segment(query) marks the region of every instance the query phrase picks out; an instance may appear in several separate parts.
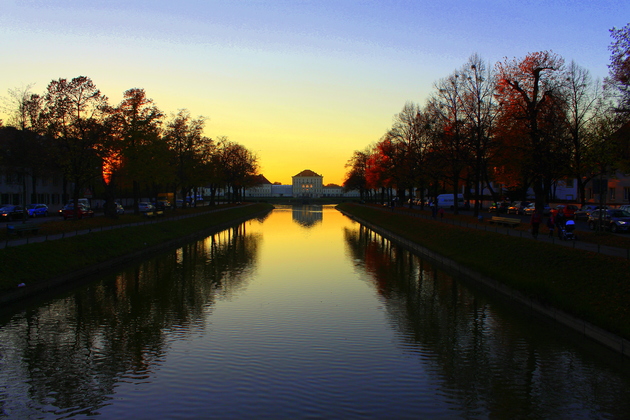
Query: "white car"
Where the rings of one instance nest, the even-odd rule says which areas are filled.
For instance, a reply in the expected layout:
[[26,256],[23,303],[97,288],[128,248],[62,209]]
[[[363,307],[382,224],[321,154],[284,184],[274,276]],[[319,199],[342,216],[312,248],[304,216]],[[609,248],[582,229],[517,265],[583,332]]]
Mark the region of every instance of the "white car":
[[139,211],[144,213],[145,212],[150,212],[155,210],[155,208],[151,203],[147,202],[139,202],[138,207],[139,205]]

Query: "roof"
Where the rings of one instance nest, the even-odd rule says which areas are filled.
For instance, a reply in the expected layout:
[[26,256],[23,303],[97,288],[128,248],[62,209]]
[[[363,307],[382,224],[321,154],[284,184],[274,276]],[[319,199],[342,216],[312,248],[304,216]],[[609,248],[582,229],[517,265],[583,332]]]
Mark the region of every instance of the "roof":
[[312,171],[307,169],[308,170],[304,170],[298,174],[293,177],[323,177]]
[[254,176],[255,184],[260,185],[267,184],[271,184],[271,182],[263,175],[261,174]]

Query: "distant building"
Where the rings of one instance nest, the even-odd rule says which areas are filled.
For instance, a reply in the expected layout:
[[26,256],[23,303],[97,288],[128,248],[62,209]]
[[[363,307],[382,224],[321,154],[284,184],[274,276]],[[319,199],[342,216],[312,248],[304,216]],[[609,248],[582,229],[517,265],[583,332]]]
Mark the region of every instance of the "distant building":
[[245,197],[272,197],[272,184],[267,180],[265,176],[261,174],[262,175],[257,175],[255,182],[256,186],[249,188],[245,190]]
[[[0,167],[0,202],[3,204],[11,204],[18,205],[36,203],[47,204],[53,210],[61,207],[69,198],[68,194],[64,194],[63,183],[63,177],[59,174],[48,176],[40,176],[34,180],[30,175],[17,174],[3,167]],[[24,185],[26,185],[26,200],[24,200]]]
[[285,197],[308,198],[333,197],[360,197],[359,190],[354,190],[345,192],[343,187],[336,184],[329,184],[323,187],[323,176],[307,169],[292,177],[292,185],[282,185],[272,184],[267,178],[262,175],[258,176],[257,185],[245,190],[245,197],[272,197],[281,198]]
[[272,185],[271,188],[271,197],[292,197],[293,195],[293,186],[291,185]]
[[339,197],[343,196],[343,187],[340,186],[336,184],[329,184],[323,187],[323,196],[326,197]]
[[323,176],[316,173],[310,170],[305,170],[292,177],[293,197],[306,198],[318,198],[323,196]]

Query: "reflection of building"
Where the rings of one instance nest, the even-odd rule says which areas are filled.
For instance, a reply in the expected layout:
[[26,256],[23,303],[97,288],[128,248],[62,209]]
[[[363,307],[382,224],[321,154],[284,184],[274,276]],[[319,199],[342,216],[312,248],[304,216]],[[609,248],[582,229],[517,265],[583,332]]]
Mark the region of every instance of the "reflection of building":
[[323,220],[323,211],[321,206],[305,205],[300,206],[292,206],[292,216],[293,220],[302,226],[307,227],[311,227]]
[[323,177],[310,170],[305,170],[292,177],[293,195],[294,197],[315,198],[321,197],[323,192]]

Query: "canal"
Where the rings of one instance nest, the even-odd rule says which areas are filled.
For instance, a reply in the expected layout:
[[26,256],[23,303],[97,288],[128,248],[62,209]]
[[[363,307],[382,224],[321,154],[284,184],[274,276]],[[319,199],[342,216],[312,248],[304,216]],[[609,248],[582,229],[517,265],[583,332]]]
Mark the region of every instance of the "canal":
[[630,367],[625,359],[560,327],[483,291],[398,247],[329,207],[277,207],[272,213],[113,273],[106,273],[89,284],[0,318],[0,418],[17,419],[93,418],[97,419],[216,418],[222,419],[349,418],[628,418],[630,411]]

